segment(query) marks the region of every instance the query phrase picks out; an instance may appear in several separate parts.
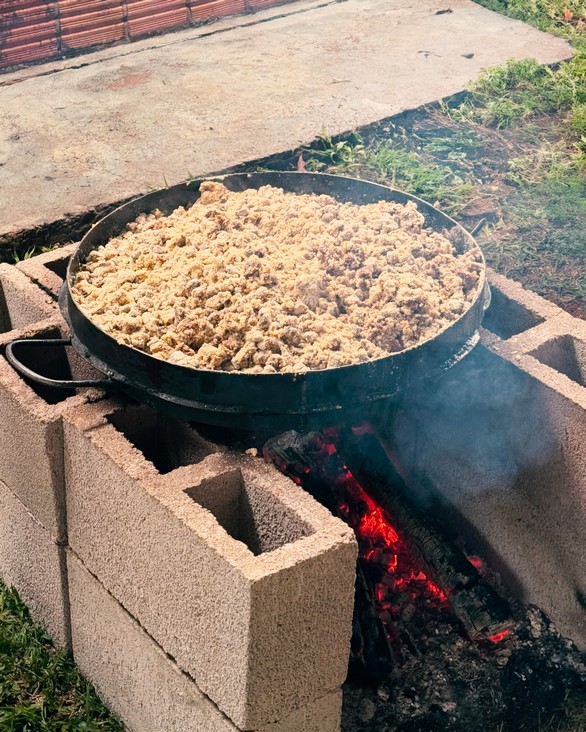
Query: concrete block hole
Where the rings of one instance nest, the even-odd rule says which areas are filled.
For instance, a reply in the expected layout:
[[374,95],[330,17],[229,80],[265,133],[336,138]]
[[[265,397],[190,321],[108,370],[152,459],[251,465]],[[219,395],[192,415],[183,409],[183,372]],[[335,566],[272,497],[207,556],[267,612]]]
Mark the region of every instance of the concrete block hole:
[[482,322],[483,327],[505,340],[542,323],[545,319],[521,304],[508,297],[494,287],[491,290],[491,303]]
[[565,375],[573,381],[586,387],[586,342],[577,339],[569,335],[563,335],[543,343],[529,354],[537,359],[542,363]]
[[274,495],[251,477],[245,477],[239,469],[201,482],[196,486],[185,491],[194,501],[211,512],[222,527],[232,538],[245,544],[255,556],[271,551],[314,533],[312,529],[297,516]]
[[144,405],[131,404],[109,415],[106,420],[125,436],[161,474],[166,474],[179,467],[196,464],[215,451],[213,445],[200,437],[196,431],[184,423]]
[[71,256],[72,255],[67,255],[67,256],[55,259],[51,261],[46,262],[44,266],[56,275],[63,281],[65,280],[67,269]]

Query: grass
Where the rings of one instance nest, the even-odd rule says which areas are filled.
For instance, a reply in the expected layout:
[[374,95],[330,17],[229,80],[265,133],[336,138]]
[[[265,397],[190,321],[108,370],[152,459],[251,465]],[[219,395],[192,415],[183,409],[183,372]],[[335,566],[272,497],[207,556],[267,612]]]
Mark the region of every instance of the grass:
[[121,732],[122,728],[101,703],[92,687],[82,676],[70,659],[54,649],[47,635],[39,625],[32,622],[26,608],[14,590],[10,590],[0,583],[0,732]]
[[574,57],[554,70],[533,60],[511,61],[502,66],[486,70],[481,75],[477,83],[470,86],[470,98],[452,113],[501,128],[509,125],[515,120],[533,115],[559,111],[567,106],[570,110],[568,122],[583,151],[586,146],[586,5],[583,0],[476,0],[480,5],[531,24],[542,30],[558,35],[570,41],[574,47]]
[[[306,164],[307,171],[327,171],[334,174],[345,174],[377,181],[406,191],[425,199],[440,203],[446,212],[453,213],[468,201],[474,189],[473,181],[470,176],[439,160],[443,151],[438,149],[438,162],[426,162],[416,153],[396,141],[404,131],[396,128],[389,138],[366,145],[360,135],[352,135],[350,139],[333,141],[324,131],[313,149],[304,151],[309,160]],[[433,144],[441,147],[441,141],[435,140]],[[456,154],[465,156],[464,152],[460,150]]]
[[564,37],[579,45],[583,39],[582,33],[586,19],[586,11],[583,0],[474,0],[479,4],[490,9],[516,19],[524,21],[544,31],[548,31]]
[[477,82],[470,85],[468,99],[454,109],[445,104],[444,110],[456,119],[475,122],[500,129],[510,126],[514,121],[536,115],[559,111],[565,108],[573,109],[569,124],[577,136],[584,131],[582,125],[583,107],[586,100],[586,78],[582,76],[586,59],[579,55],[574,60],[555,69],[531,59],[518,61],[512,60],[501,66],[489,68],[482,71]]

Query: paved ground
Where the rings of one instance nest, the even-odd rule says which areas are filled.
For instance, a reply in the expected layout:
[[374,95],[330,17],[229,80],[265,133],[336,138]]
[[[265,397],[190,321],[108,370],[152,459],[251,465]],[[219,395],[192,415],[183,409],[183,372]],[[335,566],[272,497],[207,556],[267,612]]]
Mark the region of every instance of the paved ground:
[[486,10],[468,0],[349,0],[323,3],[302,1],[251,16],[223,20],[217,23],[0,76],[0,241],[8,234],[184,179],[190,174],[204,174],[295,147],[313,140],[324,125],[329,133],[339,133],[462,90],[481,68],[515,58],[533,57],[548,64],[571,56],[568,43]]

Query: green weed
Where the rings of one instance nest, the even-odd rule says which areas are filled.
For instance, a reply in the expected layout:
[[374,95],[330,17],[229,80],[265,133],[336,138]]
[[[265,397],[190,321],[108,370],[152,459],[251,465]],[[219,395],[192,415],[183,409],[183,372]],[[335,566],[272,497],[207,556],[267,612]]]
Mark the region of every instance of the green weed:
[[358,165],[363,161],[364,153],[364,140],[359,134],[353,133],[346,139],[334,139],[323,127],[321,133],[318,137],[315,146],[306,150],[306,154],[310,156],[306,165],[307,169],[311,171],[321,171],[327,166],[351,167]]
[[482,139],[472,130],[464,128],[451,131],[449,135],[446,131],[438,131],[430,140],[424,140],[420,148],[425,154],[430,155],[437,159],[453,163],[459,164],[468,159],[473,159],[477,157],[481,151]]
[[454,109],[443,108],[454,118],[463,121],[471,121],[501,129],[508,127],[512,122],[535,115],[556,112],[581,100],[583,96],[582,84],[564,66],[564,71],[556,71],[533,60],[512,60],[503,65],[483,70],[477,82],[470,86],[468,99]]
[[10,261],[13,263],[17,263],[21,261],[29,259],[42,253],[46,253],[54,250],[63,245],[61,244],[56,244],[49,246],[32,246],[25,250],[19,248],[7,249],[8,257],[5,257],[3,261]]
[[439,202],[447,211],[452,211],[467,201],[473,190],[473,185],[453,170],[449,165],[431,164],[424,162],[418,154],[401,149],[392,144],[384,142],[366,152],[365,163],[377,171],[380,180],[432,202]]
[[[442,206],[448,213],[452,213],[466,203],[473,190],[473,183],[457,172],[448,164],[426,163],[419,153],[407,150],[402,146],[404,142],[400,134],[394,138],[366,146],[361,137],[354,135],[348,138],[335,141],[322,131],[319,141],[319,147],[304,150],[307,170],[320,170],[335,174],[353,175],[377,181],[413,194]],[[450,161],[450,155],[448,149],[442,147],[442,153]],[[433,146],[433,142],[427,143]]]

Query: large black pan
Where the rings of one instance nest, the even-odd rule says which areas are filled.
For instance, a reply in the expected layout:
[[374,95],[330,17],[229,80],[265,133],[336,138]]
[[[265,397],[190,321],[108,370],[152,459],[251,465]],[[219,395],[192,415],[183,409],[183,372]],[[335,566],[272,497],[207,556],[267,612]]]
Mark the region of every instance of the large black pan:
[[[478,340],[478,330],[490,297],[483,272],[476,297],[467,311],[455,322],[432,339],[390,356],[359,364],[302,373],[254,374],[197,369],[170,364],[129,346],[119,344],[83,314],[71,294],[71,284],[76,273],[91,251],[118,234],[141,213],[159,209],[168,214],[179,206],[188,206],[198,198],[201,179],[146,195],[122,206],[101,220],[85,235],[70,262],[60,299],[61,309],[71,328],[73,347],[94,366],[124,390],[140,400],[170,411],[184,419],[240,429],[258,428],[260,424],[302,429],[312,425],[339,421],[341,411],[365,406],[409,389],[413,382],[445,370],[466,355]],[[461,252],[476,246],[473,238],[457,223],[424,201],[390,188],[361,180],[322,174],[273,172],[229,175],[218,178],[231,190],[236,191],[270,184],[291,192],[327,194],[339,200],[363,204],[384,200],[405,203],[413,199],[426,219],[426,226],[444,233]],[[12,362],[17,362],[11,347],[9,355]],[[62,382],[62,386],[73,386],[71,382]]]

